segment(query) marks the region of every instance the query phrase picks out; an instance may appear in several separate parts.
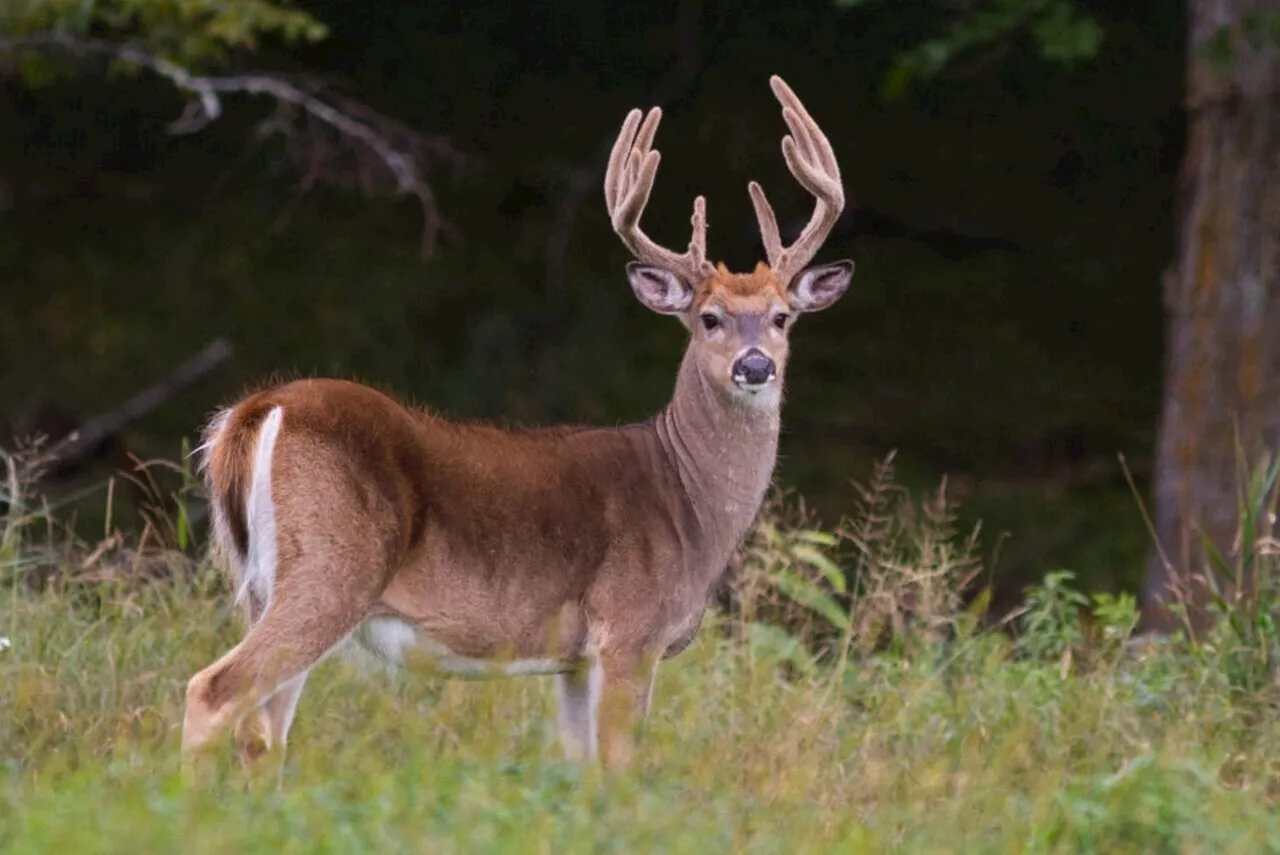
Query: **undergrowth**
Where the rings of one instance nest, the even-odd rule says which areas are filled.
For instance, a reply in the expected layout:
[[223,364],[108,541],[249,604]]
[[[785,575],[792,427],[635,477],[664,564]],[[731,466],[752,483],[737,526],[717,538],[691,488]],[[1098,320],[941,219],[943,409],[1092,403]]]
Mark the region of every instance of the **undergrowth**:
[[188,528],[188,483],[156,501],[179,520],[149,547],[77,543],[55,525],[16,476],[15,458],[4,458],[0,560],[6,579],[0,638],[0,851],[25,852],[870,852],[1280,852],[1280,728],[1275,681],[1276,466],[1262,467],[1243,497],[1254,532],[1222,567],[1251,575],[1254,598],[1220,597],[1217,629],[1201,637],[1134,638],[1137,610],[1130,596],[1084,596],[1067,570],[1048,573],[1011,615],[988,614],[976,534],[957,531],[943,490],[920,501],[894,486],[890,462],[881,466],[843,524],[817,529],[796,500],[774,500],[732,564],[728,591],[693,647],[663,667],[635,767],[620,775],[563,763],[555,746],[551,685],[537,677],[488,683],[426,682],[356,675],[339,659],[321,664],[307,687],[280,782],[248,779],[227,759],[215,782],[182,786],[177,751],[185,680],[235,643],[241,628],[223,585]]

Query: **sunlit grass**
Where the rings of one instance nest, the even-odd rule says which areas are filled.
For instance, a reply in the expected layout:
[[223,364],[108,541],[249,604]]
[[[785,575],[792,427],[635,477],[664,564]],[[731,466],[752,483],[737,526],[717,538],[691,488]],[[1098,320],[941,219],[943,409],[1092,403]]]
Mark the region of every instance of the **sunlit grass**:
[[849,666],[833,687],[827,675],[799,682],[784,680],[778,661],[717,623],[692,650],[665,667],[637,767],[621,776],[600,776],[560,761],[554,744],[549,684],[536,678],[489,683],[420,683],[356,676],[338,659],[319,667],[305,695],[280,787],[251,785],[226,757],[222,776],[203,789],[182,789],[176,772],[184,680],[236,640],[236,622],[222,600],[168,584],[78,605],[69,593],[21,594],[9,607],[11,648],[0,654],[0,738],[7,770],[0,797],[0,844],[5,852],[104,851],[668,851],[884,851],[1264,851],[1280,845],[1272,803],[1280,746],[1280,725],[1271,718],[1249,722],[1185,654],[1155,651],[1142,660],[1077,675],[1057,664],[1011,660],[1008,640],[981,635],[960,651],[919,661],[886,657]]
[[[357,674],[340,658],[323,662],[307,685],[282,775],[249,777],[235,763],[229,738],[213,779],[185,787],[179,777],[178,743],[185,681],[239,639],[240,622],[211,567],[165,580],[77,583],[74,572],[40,588],[21,581],[4,589],[0,631],[11,643],[0,655],[0,851],[6,852],[720,852],[1280,852],[1280,724],[1269,688],[1239,698],[1241,651],[1224,635],[1213,645],[1129,640],[1133,603],[1108,601],[1090,606],[1101,629],[1083,635],[1074,622],[1081,606],[1066,575],[1053,575],[1029,597],[1026,614],[1004,625],[1020,632],[979,631],[947,587],[971,576],[961,539],[952,549],[941,503],[916,506],[879,497],[871,490],[859,520],[824,538],[777,514],[747,543],[732,615],[717,614],[689,651],[664,666],[634,767],[617,774],[564,763],[555,744],[551,683],[539,677],[487,683],[410,680]],[[770,580],[788,568],[810,588],[807,601],[826,591],[828,619],[806,624]],[[830,588],[822,556],[859,569],[852,601]],[[781,619],[793,634],[753,630],[753,616]],[[954,610],[942,633],[939,610]]]

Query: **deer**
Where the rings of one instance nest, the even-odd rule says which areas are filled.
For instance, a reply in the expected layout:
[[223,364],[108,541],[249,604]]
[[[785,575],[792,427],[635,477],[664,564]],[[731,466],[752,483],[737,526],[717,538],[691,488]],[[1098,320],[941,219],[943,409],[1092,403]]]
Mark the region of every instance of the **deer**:
[[448,420],[351,380],[305,378],[253,392],[210,418],[197,451],[211,507],[211,541],[245,614],[248,631],[234,648],[188,680],[181,740],[184,768],[229,730],[246,766],[284,747],[309,672],[335,649],[396,669],[421,661],[441,676],[480,679],[527,675],[554,675],[558,742],[567,761],[625,767],[635,751],[635,730],[649,716],[658,665],[693,643],[718,583],[761,507],[775,470],[789,335],[798,315],[828,308],[847,290],[854,267],[849,260],[809,267],[843,209],[845,195],[831,143],[785,81],[774,75],[769,81],[790,133],[782,139],[782,155],[794,179],[815,199],[811,219],[792,243],[784,246],[773,210],[758,182],[747,185],[768,258],[743,275],[706,259],[706,197],[695,198],[689,247],[679,254],[652,241],[639,226],[661,161],[653,145],[662,110],[629,111],[607,163],[603,192],[613,230],[632,256],[625,273],[636,298],[651,311],[676,317],[690,334],[668,405],[645,422],[611,427],[512,427]]

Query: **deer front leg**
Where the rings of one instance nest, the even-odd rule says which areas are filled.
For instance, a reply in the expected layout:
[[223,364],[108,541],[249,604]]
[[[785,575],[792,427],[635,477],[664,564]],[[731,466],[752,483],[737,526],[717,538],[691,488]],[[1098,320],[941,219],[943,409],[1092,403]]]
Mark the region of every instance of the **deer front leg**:
[[615,654],[600,658],[600,691],[596,722],[600,757],[606,766],[623,767],[629,765],[632,757],[636,725],[648,715],[653,683],[656,672],[656,656]]
[[560,742],[566,758],[572,761],[594,760],[597,756],[598,737],[597,720],[602,678],[600,662],[592,658],[570,673],[556,675],[557,701],[557,719]]

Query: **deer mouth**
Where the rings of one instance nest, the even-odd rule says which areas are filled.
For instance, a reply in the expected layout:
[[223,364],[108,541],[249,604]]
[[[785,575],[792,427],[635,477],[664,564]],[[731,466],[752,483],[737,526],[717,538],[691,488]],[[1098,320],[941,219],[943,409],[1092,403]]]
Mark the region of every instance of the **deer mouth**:
[[772,387],[776,378],[776,372],[770,372],[766,379],[759,379],[754,377],[750,378],[742,374],[734,374],[732,378],[735,388],[739,391],[754,395]]

